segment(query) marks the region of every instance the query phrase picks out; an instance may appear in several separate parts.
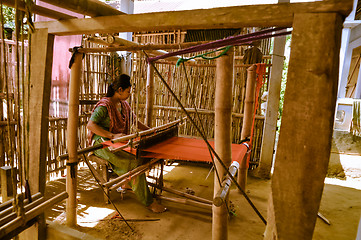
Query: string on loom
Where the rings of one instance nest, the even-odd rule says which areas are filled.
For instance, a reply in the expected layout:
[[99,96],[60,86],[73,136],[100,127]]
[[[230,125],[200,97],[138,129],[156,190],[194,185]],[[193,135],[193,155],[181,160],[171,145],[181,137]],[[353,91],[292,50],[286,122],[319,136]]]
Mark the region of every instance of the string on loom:
[[[190,85],[186,70],[184,63],[184,61],[182,64],[184,72],[185,72],[185,76],[187,83],[187,88],[191,95],[190,99],[191,99],[192,104],[195,110],[195,114],[199,123],[199,124],[201,127],[202,132],[205,133],[205,130],[202,123],[201,119],[197,110],[197,108],[194,100],[193,93],[190,88]],[[213,160],[213,156],[211,150],[208,148],[210,155],[212,159],[213,164],[219,185],[221,185],[221,180],[217,169],[214,164]],[[228,49],[227,50],[228,52]]]
[[148,56],[148,63],[153,62],[158,60],[167,58],[173,56],[181,55],[190,53],[203,51],[213,49],[215,49],[231,45],[236,45],[249,44],[254,41],[278,36],[287,35],[291,33],[291,31],[282,31],[287,28],[282,27],[278,28],[274,28],[263,30],[253,33],[243,35],[233,36],[223,39],[191,47],[187,48],[181,50],[150,58]]
[[[265,82],[264,75],[266,71],[266,64],[264,63],[260,63],[256,64],[257,68],[256,69],[257,77],[256,82],[255,97],[254,112],[253,110],[252,122],[250,138],[249,144],[249,148],[252,149],[253,142],[253,138],[255,126],[256,110],[258,109],[259,103],[259,94],[262,87]],[[247,158],[247,168],[249,167],[249,163],[251,154],[249,154]]]
[[[199,57],[206,60],[211,60],[216,59],[222,56],[228,52],[228,50],[233,46],[229,46],[209,52],[202,54],[197,55],[189,58],[179,58],[176,64],[177,68],[181,63],[183,63],[196,58],[200,58]],[[205,57],[208,55],[219,51],[223,51],[220,54],[214,57]]]

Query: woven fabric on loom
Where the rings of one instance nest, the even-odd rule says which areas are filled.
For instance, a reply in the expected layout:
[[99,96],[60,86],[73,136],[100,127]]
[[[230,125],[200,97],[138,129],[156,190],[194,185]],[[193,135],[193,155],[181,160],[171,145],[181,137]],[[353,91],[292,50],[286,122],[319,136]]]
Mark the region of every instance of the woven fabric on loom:
[[[212,162],[211,158],[210,153],[206,144],[203,140],[198,139],[177,137],[173,137],[155,145],[142,150],[146,153],[141,157],[154,158],[158,158],[180,160],[192,161],[203,162]],[[247,147],[243,145],[236,144],[232,144],[232,161],[241,161],[243,157],[247,151]],[[213,148],[214,146],[214,141],[209,141]]]

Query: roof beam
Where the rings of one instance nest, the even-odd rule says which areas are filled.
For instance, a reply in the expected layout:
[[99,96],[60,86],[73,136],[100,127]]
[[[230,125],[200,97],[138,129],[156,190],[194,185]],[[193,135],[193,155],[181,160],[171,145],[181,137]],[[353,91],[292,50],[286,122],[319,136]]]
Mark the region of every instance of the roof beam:
[[353,5],[353,0],[328,0],[324,1],[301,3],[286,3],[255,5],[219,8],[194,10],[137,14],[110,16],[106,16],[84,19],[73,19],[49,22],[39,22],[35,23],[36,28],[48,28],[49,34],[62,35],[88,34],[95,33],[137,32],[140,31],[152,31],[171,30],[178,29],[182,30],[199,29],[219,29],[249,27],[271,27],[275,26],[284,27],[291,27],[294,13],[310,13],[315,12],[319,13],[326,12],[337,12],[345,17],[351,12]]
[[45,2],[52,5],[56,6],[81,14],[93,17],[100,16],[121,15],[126,13],[124,13],[100,1],[96,0],[42,0],[42,2]]

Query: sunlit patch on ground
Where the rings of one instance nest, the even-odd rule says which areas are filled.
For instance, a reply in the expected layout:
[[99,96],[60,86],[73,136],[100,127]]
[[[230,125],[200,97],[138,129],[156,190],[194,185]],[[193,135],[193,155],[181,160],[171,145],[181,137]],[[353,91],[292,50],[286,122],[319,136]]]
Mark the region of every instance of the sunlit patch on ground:
[[87,208],[81,212],[81,214],[78,213],[77,220],[78,225],[84,227],[92,227],[96,226],[99,222],[100,221],[105,218],[109,215],[115,211],[107,208],[91,207],[83,205],[79,205],[80,208],[85,207]]

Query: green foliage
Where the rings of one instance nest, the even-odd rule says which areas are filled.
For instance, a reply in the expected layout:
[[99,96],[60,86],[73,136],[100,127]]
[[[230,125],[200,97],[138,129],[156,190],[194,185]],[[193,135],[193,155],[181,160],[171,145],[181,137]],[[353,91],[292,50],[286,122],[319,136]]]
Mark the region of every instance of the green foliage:
[[10,28],[15,29],[15,9],[4,5],[2,7],[2,13],[0,17],[3,17],[5,27],[9,27]]
[[279,119],[277,123],[277,126],[279,130],[279,128],[281,123],[281,119],[283,114],[284,96],[286,88],[287,78],[288,69],[289,57],[289,51],[291,40],[291,35],[287,35],[286,39],[285,54],[285,58],[282,75],[281,89],[280,94],[279,113]]
[[351,127],[351,131],[354,136],[356,136],[361,137],[361,100],[357,99],[354,99],[353,106],[353,114]]

